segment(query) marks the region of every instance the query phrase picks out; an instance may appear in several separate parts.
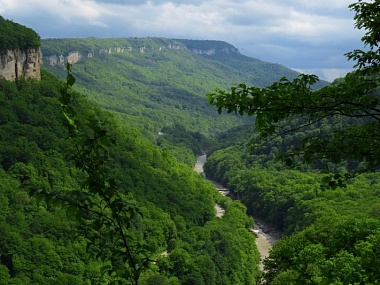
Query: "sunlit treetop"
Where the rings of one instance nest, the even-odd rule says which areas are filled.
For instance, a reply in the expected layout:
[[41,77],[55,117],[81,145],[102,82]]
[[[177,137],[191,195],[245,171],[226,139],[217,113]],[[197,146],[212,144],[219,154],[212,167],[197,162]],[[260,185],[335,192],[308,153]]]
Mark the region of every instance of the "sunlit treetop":
[[7,20],[0,16],[0,50],[13,49],[19,49],[24,50],[30,48],[35,48],[39,47],[41,43],[39,35],[32,29],[19,24],[12,22],[14,21]]

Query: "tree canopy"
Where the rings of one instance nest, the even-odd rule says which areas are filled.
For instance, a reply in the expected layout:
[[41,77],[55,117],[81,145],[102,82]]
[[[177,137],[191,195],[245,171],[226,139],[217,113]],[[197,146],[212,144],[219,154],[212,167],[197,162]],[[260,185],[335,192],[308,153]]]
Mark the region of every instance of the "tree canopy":
[[[378,151],[380,109],[379,102],[379,38],[377,29],[380,18],[380,1],[359,1],[349,6],[355,13],[356,27],[366,31],[362,40],[365,46],[364,50],[355,50],[345,55],[355,62],[354,71],[318,91],[312,88],[319,79],[313,75],[301,75],[294,80],[282,79],[265,88],[252,87],[242,84],[233,87],[228,91],[218,90],[208,95],[209,102],[218,108],[218,112],[226,111],[255,117],[255,125],[233,130],[216,138],[218,144],[209,155],[204,168],[207,177],[222,183],[230,190],[230,194],[242,201],[250,214],[254,215],[256,221],[260,218],[286,235],[274,244],[268,257],[264,261],[264,275],[262,284],[379,284],[378,264],[379,256],[376,248],[379,242],[379,171],[369,172],[379,170],[380,158]],[[284,165],[274,160],[275,155],[288,165],[299,166],[296,170],[285,169]],[[324,179],[320,171],[324,163],[331,174]],[[345,180],[359,172],[368,172],[350,181]],[[330,187],[335,191],[324,191],[320,184]],[[248,149],[246,144],[251,139],[253,150]],[[343,171],[352,171],[347,174]]]
[[[258,142],[253,142],[254,146],[263,141],[272,139],[280,134],[288,132],[294,132],[315,124],[326,118],[332,118],[350,122],[349,126],[343,129],[340,124],[332,125],[329,131],[318,134],[313,134],[302,139],[297,146],[282,153],[278,156],[288,165],[294,165],[295,160],[310,163],[321,158],[336,163],[346,160],[352,160],[360,162],[354,173],[377,169],[380,165],[380,142],[379,138],[380,120],[380,99],[378,91],[380,80],[378,75],[380,59],[380,52],[379,48],[380,38],[376,23],[380,20],[380,1],[365,2],[360,0],[356,3],[352,4],[348,7],[355,12],[356,28],[366,30],[365,35],[361,38],[367,50],[358,49],[346,54],[348,59],[356,61],[355,70],[333,83],[318,90],[313,90],[312,86],[320,80],[317,76],[302,74],[293,80],[289,80],[284,77],[271,85],[263,88],[241,84],[231,87],[229,91],[218,89],[207,95],[210,103],[218,108],[220,114],[224,109],[229,113],[234,112],[243,115],[255,116],[255,123],[256,131],[260,134]],[[287,124],[287,120],[296,118],[301,122],[296,128],[290,128]],[[335,175],[335,181],[331,181],[330,186],[343,184],[343,178]],[[350,177],[353,173],[345,175]]]
[[40,38],[38,34],[32,29],[19,24],[9,20],[7,20],[0,16],[0,50],[11,49],[19,49],[23,50],[30,47],[35,48],[40,46]]
[[[106,111],[88,102],[82,95],[71,90],[61,98],[67,86],[42,69],[42,81],[22,78],[17,82],[0,80],[0,180],[0,284],[76,284],[134,284],[128,278],[139,278],[139,284],[253,284],[260,274],[258,267],[258,255],[252,235],[246,228],[253,223],[245,214],[245,208],[238,202],[225,203],[226,213],[223,219],[215,217],[214,204],[221,199],[212,184],[206,181],[188,166],[177,161],[169,150],[160,148],[147,140],[136,130],[113,117]],[[132,249],[133,261],[138,265],[133,272],[119,238],[122,232],[110,232],[112,215],[118,218],[126,218],[122,228]],[[105,200],[92,191],[96,189],[106,191],[106,197],[112,194],[112,205],[118,208],[123,204],[123,211],[114,212],[104,204]],[[137,207],[134,217],[127,218],[131,214],[133,205]],[[120,259],[125,266],[120,267]],[[28,195],[28,190],[35,195]]]

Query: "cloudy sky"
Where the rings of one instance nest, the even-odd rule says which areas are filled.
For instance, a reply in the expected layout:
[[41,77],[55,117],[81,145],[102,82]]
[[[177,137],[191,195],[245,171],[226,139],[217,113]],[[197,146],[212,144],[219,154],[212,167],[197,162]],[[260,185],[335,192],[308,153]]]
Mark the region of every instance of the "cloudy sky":
[[43,38],[80,37],[156,37],[214,40],[226,41],[238,48],[242,54],[270,62],[278,63],[296,70],[319,75],[323,79],[331,80],[348,72],[354,64],[344,58],[345,53],[356,48],[363,48],[360,39],[364,32],[354,29],[353,12],[347,8],[354,0],[216,0],[175,0],[171,1],[159,0],[0,0],[0,14],[4,17],[32,28]]

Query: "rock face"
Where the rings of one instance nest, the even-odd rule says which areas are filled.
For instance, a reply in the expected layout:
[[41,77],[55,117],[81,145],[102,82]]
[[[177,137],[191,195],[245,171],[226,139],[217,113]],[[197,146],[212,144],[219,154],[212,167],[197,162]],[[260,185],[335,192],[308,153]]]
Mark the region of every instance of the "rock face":
[[0,51],[0,78],[8,80],[14,81],[21,77],[32,78],[39,80],[41,79],[40,67],[41,65],[41,57],[42,57],[40,48],[30,48],[26,50],[6,50]]
[[[142,54],[156,50],[160,51],[167,50],[176,50],[187,49],[197,54],[201,55],[212,56],[216,54],[240,54],[240,50],[226,43],[215,41],[217,43],[208,43],[206,40],[206,44],[202,41],[185,40],[185,42],[183,45],[175,43],[161,44],[157,47],[158,46],[149,46],[141,45],[130,46],[106,47],[94,50],[84,51],[82,50],[83,55],[78,51],[72,51],[67,55],[62,55],[52,54],[46,55],[46,50],[44,53],[44,62],[46,62],[52,66],[60,65],[64,66],[66,62],[73,64],[77,63],[86,57],[89,58],[94,58],[99,55],[104,54],[111,54],[129,52],[136,51]],[[205,44],[207,47],[211,46],[211,48],[205,48]],[[185,44],[190,43],[189,47]],[[49,49],[49,53],[51,52]]]
[[78,52],[72,52],[68,55],[67,60],[70,64],[74,64],[78,62],[82,57],[82,55]]
[[214,48],[210,49],[192,49],[193,52],[197,54],[204,55],[212,56],[213,55],[218,51],[223,53],[226,54],[240,54],[239,50],[236,48],[231,48],[225,47],[219,50],[218,50]]

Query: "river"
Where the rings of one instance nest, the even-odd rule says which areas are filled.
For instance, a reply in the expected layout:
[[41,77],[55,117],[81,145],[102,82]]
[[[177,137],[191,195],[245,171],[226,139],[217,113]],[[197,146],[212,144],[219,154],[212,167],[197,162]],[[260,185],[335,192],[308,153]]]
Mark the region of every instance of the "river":
[[[256,238],[256,245],[260,254],[261,261],[260,264],[260,269],[263,270],[263,265],[262,261],[268,256],[273,243],[279,239],[279,235],[263,222],[258,219],[254,217],[253,218],[255,222],[255,228],[250,230],[255,234]],[[203,173],[203,166],[206,160],[206,154],[201,156],[197,157],[197,161],[194,167],[194,171],[198,173]],[[224,195],[228,195],[228,189],[217,183],[213,181],[210,181],[215,185],[216,189]],[[216,217],[223,217],[224,213],[224,209],[217,204],[215,205],[216,211]]]

